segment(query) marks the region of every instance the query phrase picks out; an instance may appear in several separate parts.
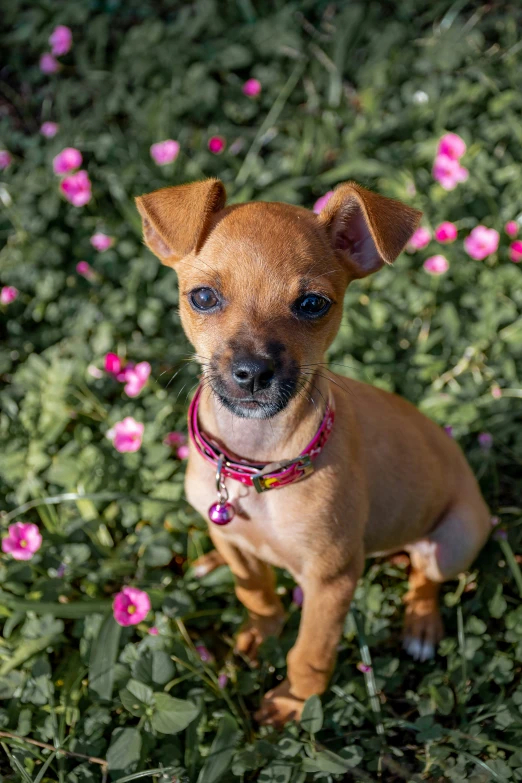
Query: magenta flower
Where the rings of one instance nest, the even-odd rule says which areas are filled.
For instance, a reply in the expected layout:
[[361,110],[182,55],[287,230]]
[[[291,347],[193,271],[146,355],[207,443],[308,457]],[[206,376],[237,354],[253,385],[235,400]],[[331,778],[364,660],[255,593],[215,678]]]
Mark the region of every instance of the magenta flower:
[[66,54],[71,49],[72,43],[72,33],[69,27],[62,25],[58,25],[53,31],[49,39],[49,43],[51,46],[52,55],[59,56]]
[[370,673],[372,670],[372,666],[364,664],[363,662],[359,662],[356,667],[359,671],[365,674]]
[[181,432],[174,431],[168,433],[163,440],[163,444],[172,448],[176,448],[180,446],[185,445],[187,438],[185,434]]
[[448,133],[443,135],[439,141],[437,151],[437,155],[443,155],[454,160],[458,160],[463,156],[466,151],[466,145],[463,139],[455,133]]
[[60,152],[53,160],[53,169],[55,174],[59,175],[67,173],[80,167],[83,159],[81,153],[77,148],[67,147]]
[[212,136],[208,142],[208,149],[214,154],[221,154],[224,150],[226,146],[226,139],[222,136]]
[[59,125],[56,123],[48,121],[43,123],[40,128],[40,133],[47,138],[52,138],[58,133],[59,129]]
[[248,97],[254,97],[260,94],[262,87],[261,82],[255,78],[247,79],[242,88],[243,93]]
[[518,224],[516,221],[512,220],[506,223],[504,228],[506,233],[509,236],[513,238],[517,236],[519,228]]
[[15,287],[11,286],[3,286],[0,291],[0,304],[7,305],[11,303],[17,299],[19,292]]
[[449,437],[453,437],[453,429],[452,425],[445,425],[444,424],[443,429]]
[[178,141],[170,139],[153,144],[150,148],[150,154],[154,161],[159,165],[165,165],[174,161],[178,156],[180,149],[180,145]]
[[113,353],[108,353],[105,357],[104,364],[104,368],[106,372],[117,376],[122,372],[123,366],[123,362],[117,354]]
[[292,595],[292,599],[293,603],[300,607],[303,605],[304,598],[304,594],[302,589],[300,586],[296,586],[293,591]]
[[449,263],[447,259],[442,255],[436,255],[426,259],[423,265],[423,267],[427,273],[434,275],[439,275],[443,274],[448,271],[449,267]]
[[157,636],[159,633],[159,631],[157,627],[155,626],[153,626],[148,629],[148,634],[152,636]]
[[460,165],[459,161],[445,155],[439,154],[435,159],[432,172],[434,178],[445,190],[450,191],[454,189],[459,183],[467,180],[469,174],[468,170]]
[[457,237],[457,227],[452,223],[447,221],[440,224],[435,230],[435,238],[438,242],[443,243],[450,243],[454,241]]
[[81,170],[67,177],[61,183],[60,188],[65,197],[70,203],[76,207],[82,207],[90,201],[91,197],[91,183],[87,171]]
[[492,448],[493,442],[493,436],[488,432],[483,432],[478,435],[478,441],[480,446],[484,451],[488,451]]
[[500,518],[497,516],[492,516],[490,520],[492,528],[493,527],[495,527],[499,525],[500,523]]
[[151,365],[147,362],[142,362],[135,365],[128,365],[123,372],[125,385],[124,390],[129,397],[136,397],[141,391],[146,384],[151,372]]
[[203,663],[211,663],[214,661],[214,657],[211,652],[207,649],[205,645],[201,644],[195,644],[195,648],[200,658]]
[[408,243],[407,248],[409,252],[414,252],[418,250],[422,249],[428,245],[431,239],[431,232],[425,227],[421,226],[414,232]]
[[469,256],[476,260],[482,260],[497,250],[499,242],[499,232],[494,229],[489,229],[482,225],[475,227],[464,241],[464,247]]
[[92,267],[85,261],[79,261],[76,266],[76,272],[81,276],[88,280],[92,281],[95,277],[95,273]]
[[9,526],[8,531],[8,535],[2,539],[2,551],[11,555],[15,560],[30,560],[33,556],[40,548],[42,544],[42,537],[37,526],[32,523],[26,523],[18,522]]
[[90,238],[90,242],[93,247],[99,252],[103,252],[111,247],[114,243],[114,239],[111,237],[101,232],[97,232]]
[[142,440],[144,429],[143,423],[139,423],[132,417],[127,417],[121,421],[114,424],[114,427],[109,430],[106,434],[113,444],[117,451],[121,453],[130,452],[135,452],[139,450],[142,444]]
[[189,455],[189,446],[187,445],[182,445],[177,449],[176,454],[177,458],[181,460],[187,459]]
[[45,74],[50,74],[55,73],[61,68],[60,63],[56,59],[51,53],[45,53],[40,56],[39,65],[41,72]]
[[326,205],[332,196],[334,191],[333,190],[327,192],[322,196],[318,198],[314,204],[312,209],[315,214],[319,214]]
[[491,390],[491,394],[494,399],[500,399],[502,396],[502,390],[498,384],[496,384],[492,386]]
[[12,157],[10,153],[6,150],[0,150],[0,170],[6,169],[12,162]]
[[123,587],[121,591],[115,595],[113,602],[113,612],[114,618],[119,625],[124,626],[136,625],[145,619],[151,608],[151,604],[150,599],[147,593],[137,588],[131,587]]
[[510,244],[509,251],[509,257],[512,262],[516,263],[520,263],[522,260],[522,240],[516,240]]
[[226,673],[221,673],[218,677],[218,685],[221,689],[225,688],[228,682],[228,677]]

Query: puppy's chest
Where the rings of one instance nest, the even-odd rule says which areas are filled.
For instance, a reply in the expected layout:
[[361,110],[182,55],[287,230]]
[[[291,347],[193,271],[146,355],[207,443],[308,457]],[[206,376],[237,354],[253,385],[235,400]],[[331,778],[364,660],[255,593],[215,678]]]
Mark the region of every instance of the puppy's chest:
[[[278,567],[285,568],[294,574],[299,573],[302,567],[298,544],[291,532],[291,513],[283,493],[288,494],[291,487],[260,494],[252,487],[243,485],[235,480],[227,480],[226,485],[230,501],[234,506],[235,516],[229,524],[215,527],[214,532],[227,542],[243,551],[254,555],[260,559]],[[211,467],[197,460],[197,465],[189,466],[185,488],[188,501],[208,522],[210,528],[214,525],[208,518],[208,508],[216,502],[215,477]]]

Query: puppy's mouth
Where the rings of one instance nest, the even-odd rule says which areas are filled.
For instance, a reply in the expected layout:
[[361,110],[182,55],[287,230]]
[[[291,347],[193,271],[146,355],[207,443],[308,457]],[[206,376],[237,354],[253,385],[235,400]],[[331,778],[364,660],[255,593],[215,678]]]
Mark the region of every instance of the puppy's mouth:
[[240,418],[259,419],[268,419],[273,417],[284,410],[296,392],[296,381],[289,379],[277,383],[274,387],[252,394],[246,394],[242,396],[240,392],[235,390],[231,392],[226,388],[226,384],[221,380],[215,380],[211,385],[212,391],[225,408]]

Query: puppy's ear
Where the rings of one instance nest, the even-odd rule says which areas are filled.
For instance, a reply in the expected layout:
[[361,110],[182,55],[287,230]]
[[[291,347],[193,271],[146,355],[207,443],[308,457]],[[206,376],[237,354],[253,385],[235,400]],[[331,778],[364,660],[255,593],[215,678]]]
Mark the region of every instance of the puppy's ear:
[[395,200],[374,193],[353,182],[338,185],[332,196],[318,216],[319,220],[328,232],[332,246],[339,252],[349,266],[354,277],[364,277],[381,268],[383,264],[393,262],[402,251],[418,225],[422,215],[420,211]]
[[144,239],[146,245],[164,264],[171,265],[193,251],[197,251],[201,247],[207,236],[212,215],[219,211],[225,206],[226,192],[223,183],[215,178],[186,185],[164,188],[136,198],[136,204],[142,218]]

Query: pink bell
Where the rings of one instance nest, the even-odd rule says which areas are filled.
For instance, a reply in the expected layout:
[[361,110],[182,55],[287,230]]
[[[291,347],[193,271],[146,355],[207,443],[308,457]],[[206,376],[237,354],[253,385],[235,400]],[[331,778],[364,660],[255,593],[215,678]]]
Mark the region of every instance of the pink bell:
[[217,502],[210,507],[208,512],[210,520],[214,523],[221,526],[225,525],[231,522],[235,514],[234,506],[228,502],[223,503]]

